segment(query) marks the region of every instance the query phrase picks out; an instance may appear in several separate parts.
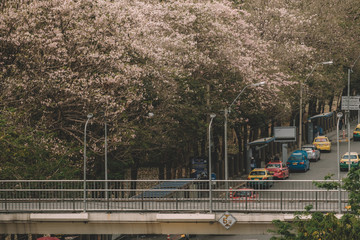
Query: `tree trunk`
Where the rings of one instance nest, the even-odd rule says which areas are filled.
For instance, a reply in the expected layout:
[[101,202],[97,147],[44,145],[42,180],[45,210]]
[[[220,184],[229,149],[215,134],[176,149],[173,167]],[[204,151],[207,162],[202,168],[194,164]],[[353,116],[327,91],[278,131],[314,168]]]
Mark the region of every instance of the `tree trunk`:
[[242,126],[241,124],[237,124],[235,128],[235,132],[236,134],[238,146],[239,151],[238,151],[236,160],[238,161],[237,167],[238,165],[238,169],[236,169],[236,172],[240,172],[240,174],[243,170],[244,165],[242,159],[241,155],[242,149],[242,145],[241,132]]
[[166,178],[167,180],[171,179],[171,172],[172,162],[168,161],[167,161],[165,165],[166,165]]
[[[137,180],[138,171],[139,165],[139,160],[137,159],[135,159],[135,161],[132,167],[131,168],[131,180]],[[136,181],[131,181],[131,189],[135,189],[134,190],[137,188]],[[130,197],[135,195],[136,193],[136,191],[131,191],[130,193]]]
[[333,104],[334,96],[335,93],[333,92],[332,96],[330,97],[329,104],[329,112],[332,112],[332,108]]
[[243,127],[243,148],[242,146],[243,152],[243,158],[242,156],[244,171],[245,169],[245,173],[248,167],[247,156],[247,147],[246,145],[248,141],[248,125],[245,123]]
[[164,165],[162,164],[161,163],[158,167],[159,177],[158,175],[159,180],[164,180],[165,174],[164,169]]
[[311,97],[309,102],[309,106],[308,115],[310,117],[315,115],[317,114],[316,110],[317,111],[316,107],[317,99],[313,97]]
[[206,152],[206,145],[207,147],[206,142],[206,137],[204,140],[204,137],[201,141],[201,156],[204,156],[208,155],[204,152]]

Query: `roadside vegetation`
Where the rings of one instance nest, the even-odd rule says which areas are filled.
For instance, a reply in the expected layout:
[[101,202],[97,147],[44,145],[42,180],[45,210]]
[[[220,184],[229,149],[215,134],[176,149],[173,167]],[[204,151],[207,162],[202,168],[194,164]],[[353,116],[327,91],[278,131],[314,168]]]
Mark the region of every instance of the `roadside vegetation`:
[[[290,222],[285,222],[278,220],[272,221],[277,230],[268,230],[278,235],[272,237],[271,240],[299,240],[303,239],[310,240],[335,240],[339,239],[348,240],[359,239],[360,223],[360,194],[359,189],[360,169],[352,168],[347,177],[343,179],[343,189],[349,192],[349,201],[347,206],[342,210],[342,214],[334,213],[326,213],[311,211],[313,206],[309,205],[303,212],[295,214],[294,220]],[[333,183],[326,183],[326,185],[318,186],[327,189],[337,189],[339,186],[336,181]],[[331,176],[328,176],[324,179],[329,180]]]

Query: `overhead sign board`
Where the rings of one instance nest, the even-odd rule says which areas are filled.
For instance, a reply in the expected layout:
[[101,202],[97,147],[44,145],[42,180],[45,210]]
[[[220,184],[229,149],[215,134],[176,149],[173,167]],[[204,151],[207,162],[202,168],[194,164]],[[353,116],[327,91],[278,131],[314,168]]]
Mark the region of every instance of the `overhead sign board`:
[[360,110],[360,96],[350,96],[349,98],[346,96],[342,96],[342,100],[341,109],[344,110]]
[[274,127],[274,132],[275,142],[295,142],[296,140],[296,126],[286,126],[284,127]]

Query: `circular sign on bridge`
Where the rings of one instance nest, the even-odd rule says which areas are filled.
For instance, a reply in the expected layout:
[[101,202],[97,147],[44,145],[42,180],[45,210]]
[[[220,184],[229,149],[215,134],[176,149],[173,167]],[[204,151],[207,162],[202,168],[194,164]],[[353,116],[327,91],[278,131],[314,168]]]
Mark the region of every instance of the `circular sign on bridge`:
[[232,216],[229,212],[225,212],[220,218],[219,220],[218,220],[220,224],[221,224],[227,229],[229,229],[232,225],[236,223],[236,218]]

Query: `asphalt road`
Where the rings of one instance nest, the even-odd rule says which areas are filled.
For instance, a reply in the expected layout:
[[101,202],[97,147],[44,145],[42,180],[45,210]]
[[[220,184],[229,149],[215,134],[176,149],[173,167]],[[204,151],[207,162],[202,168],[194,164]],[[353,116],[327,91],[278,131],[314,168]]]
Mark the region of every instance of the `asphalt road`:
[[[339,160],[337,160],[337,144],[336,133],[332,132],[329,137],[332,141],[332,149],[330,153],[325,152],[321,152],[321,159],[317,162],[311,162],[309,171],[304,173],[291,173],[289,180],[323,180],[326,175],[330,174],[334,174],[333,179],[338,179],[338,174]],[[360,153],[360,141],[353,142],[355,141],[350,140],[350,152],[356,152]],[[348,151],[348,142],[339,142],[339,149],[340,157]],[[346,176],[348,172],[340,172],[341,178]]]

